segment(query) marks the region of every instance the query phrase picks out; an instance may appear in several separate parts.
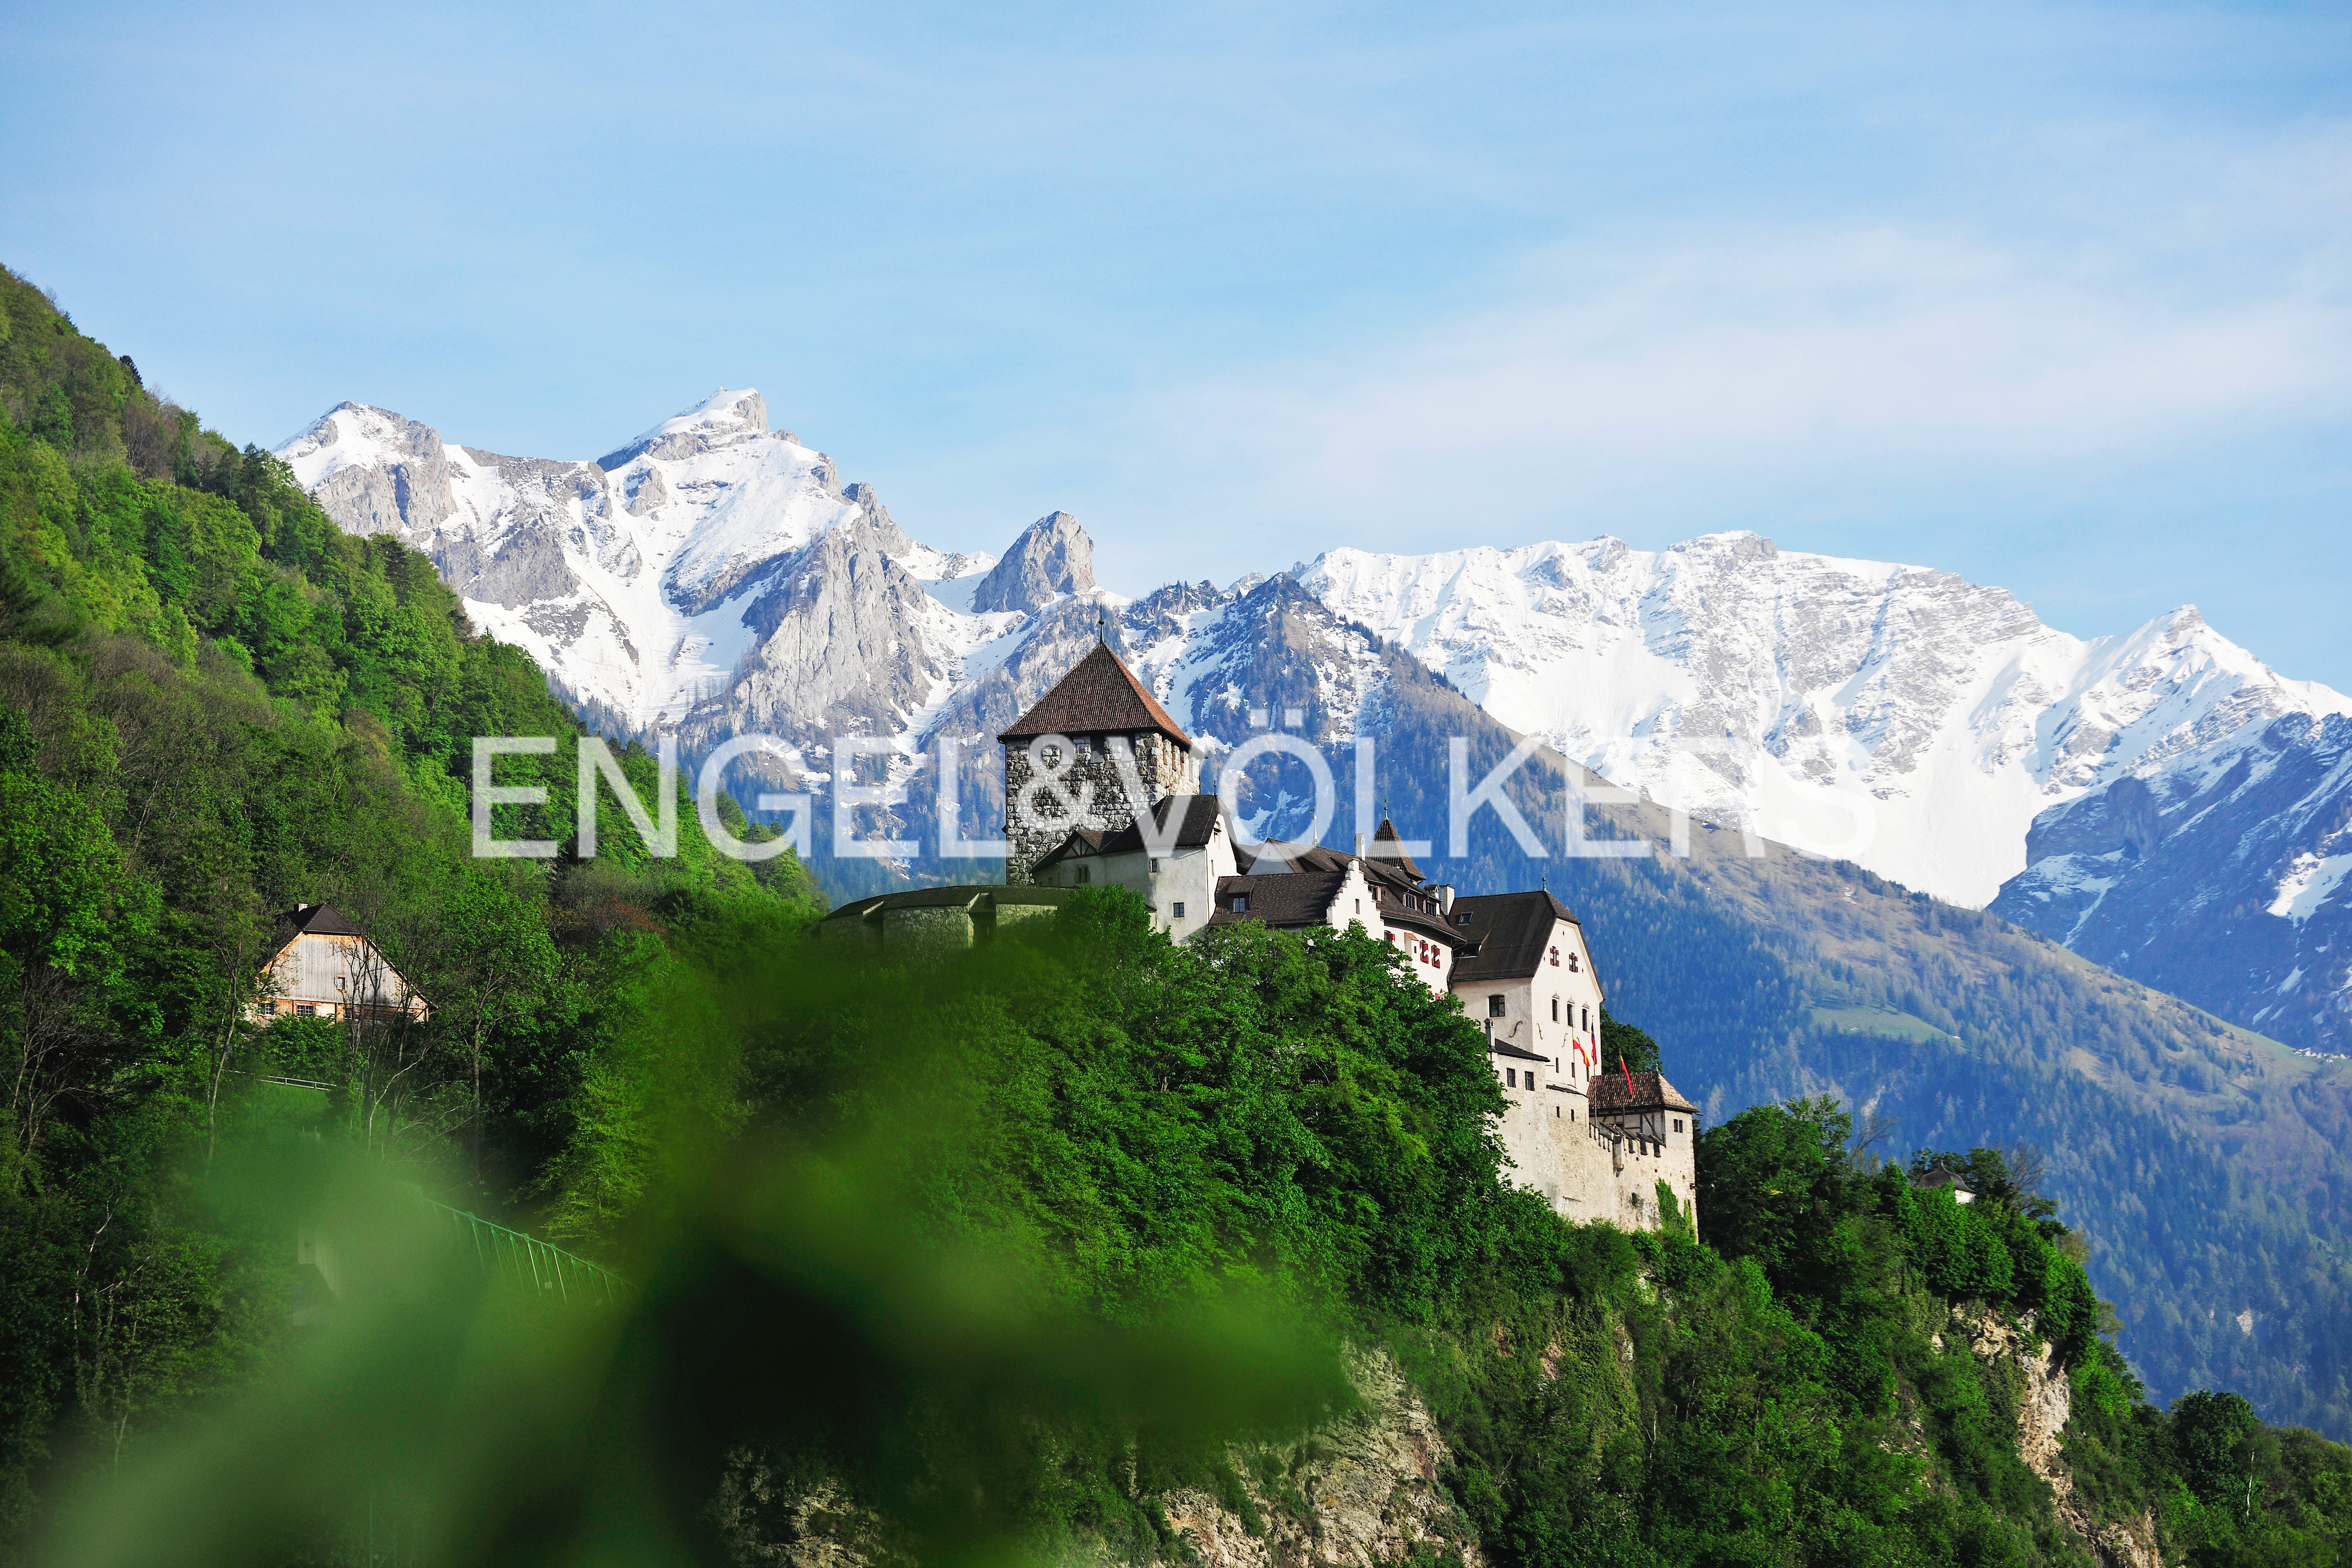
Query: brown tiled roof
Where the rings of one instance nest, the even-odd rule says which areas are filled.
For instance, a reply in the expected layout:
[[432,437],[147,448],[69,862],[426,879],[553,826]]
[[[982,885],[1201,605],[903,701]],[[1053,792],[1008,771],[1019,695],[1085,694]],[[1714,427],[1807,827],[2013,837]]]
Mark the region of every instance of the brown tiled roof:
[[1548,891],[1533,890],[1456,898],[1449,919],[1458,941],[1476,943],[1477,951],[1458,963],[1453,973],[1454,981],[1493,982],[1529,978],[1544,964],[1555,921],[1578,924],[1577,917]]
[[[1313,870],[1220,878],[1216,891],[1216,906],[1209,923],[1216,926],[1256,920],[1270,926],[1293,927],[1327,924],[1327,914],[1345,881],[1345,873]],[[1237,912],[1232,908],[1234,896],[1247,894],[1249,904],[1246,911]]]
[[[1197,849],[1208,844],[1219,817],[1220,797],[1209,795],[1164,796],[1150,808],[1155,826],[1166,827],[1171,811],[1181,810],[1183,816],[1175,828],[1174,849]],[[1131,823],[1124,827],[1108,831],[1076,830],[1036,862],[1032,873],[1072,857],[1144,852],[1146,848],[1140,826]]]
[[1156,731],[1189,749],[1191,740],[1106,644],[1097,644],[1077,665],[997,738],[1003,742],[1050,734],[1067,735],[1128,733]]
[[1236,842],[1236,857],[1246,864],[1249,874],[1259,875],[1281,874],[1290,870],[1346,873],[1352,857],[1318,845],[1307,846],[1288,861],[1274,852],[1271,845],[1263,844],[1254,849]]
[[1657,1072],[1632,1074],[1633,1089],[1629,1094],[1624,1076],[1612,1068],[1595,1072],[1586,1086],[1590,1107],[1594,1115],[1630,1113],[1654,1110],[1674,1110],[1695,1113],[1696,1109]]

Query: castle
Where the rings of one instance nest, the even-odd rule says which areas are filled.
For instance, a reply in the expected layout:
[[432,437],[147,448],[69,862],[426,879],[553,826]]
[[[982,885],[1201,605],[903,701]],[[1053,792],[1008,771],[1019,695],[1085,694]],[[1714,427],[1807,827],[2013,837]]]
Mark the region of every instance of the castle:
[[819,922],[821,941],[883,952],[986,942],[1006,923],[1049,915],[1079,886],[1118,886],[1139,893],[1159,927],[1181,943],[1210,927],[1255,921],[1277,928],[1360,928],[1396,947],[1425,986],[1457,997],[1485,1032],[1489,1062],[1508,1100],[1497,1131],[1519,1184],[1540,1192],[1563,1216],[1650,1229],[1661,1224],[1656,1186],[1663,1181],[1695,1221],[1696,1110],[1659,1072],[1626,1074],[1602,1059],[1598,1026],[1605,993],[1578,918],[1546,890],[1467,896],[1425,879],[1387,820],[1350,854],[1313,847],[1286,860],[1240,844],[1215,795],[1202,794],[1191,739],[1107,645],[1099,645],[999,737],[1006,758],[1006,884],[923,889],[855,900]]

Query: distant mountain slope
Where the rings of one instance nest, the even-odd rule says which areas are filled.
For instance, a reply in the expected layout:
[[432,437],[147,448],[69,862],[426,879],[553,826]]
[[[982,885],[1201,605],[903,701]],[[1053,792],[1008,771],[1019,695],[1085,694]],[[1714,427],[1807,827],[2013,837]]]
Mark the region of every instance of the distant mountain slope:
[[2031,866],[2005,886],[1992,910],[2135,977],[2302,1047],[2352,1056],[2352,718],[2293,714],[2274,720],[2248,747],[2212,757],[2204,767],[2128,775],[2037,819],[2028,840]]

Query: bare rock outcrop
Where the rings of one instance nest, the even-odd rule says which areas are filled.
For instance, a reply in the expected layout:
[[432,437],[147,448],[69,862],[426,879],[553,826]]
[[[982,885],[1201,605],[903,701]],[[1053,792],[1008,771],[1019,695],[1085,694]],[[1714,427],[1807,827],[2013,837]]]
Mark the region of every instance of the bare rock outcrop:
[[976,614],[1007,611],[1034,612],[1059,597],[1087,593],[1095,589],[1091,540],[1074,515],[1057,510],[1030,525],[974,590],[971,606]]
[[2053,1489],[2055,1515],[2083,1541],[2104,1568],[2164,1568],[2152,1515],[2145,1513],[2137,1520],[2101,1523],[2076,1494],[2072,1475],[2064,1461],[2062,1437],[2071,1413],[2071,1385],[2064,1368],[2055,1363],[2054,1347],[2045,1342],[2033,1348],[2033,1314],[2028,1313],[2020,1328],[2013,1328],[1988,1309],[1974,1316],[1956,1310],[1955,1319],[1967,1332],[1973,1352],[1981,1360],[2011,1359],[2025,1377],[2018,1412],[2018,1447],[2021,1459]]
[[[1309,1564],[1369,1564],[1406,1561],[1418,1551],[1456,1553],[1468,1568],[1484,1563],[1483,1552],[1437,1477],[1451,1455],[1426,1408],[1386,1354],[1374,1352],[1353,1357],[1349,1372],[1364,1405],[1357,1415],[1316,1431],[1303,1443],[1256,1454],[1234,1452],[1234,1467],[1261,1521],[1262,1533],[1252,1533],[1243,1519],[1210,1492],[1182,1489],[1161,1499],[1166,1519],[1207,1568],[1284,1568]],[[1283,1479],[1271,1489],[1257,1478],[1269,1468]]]

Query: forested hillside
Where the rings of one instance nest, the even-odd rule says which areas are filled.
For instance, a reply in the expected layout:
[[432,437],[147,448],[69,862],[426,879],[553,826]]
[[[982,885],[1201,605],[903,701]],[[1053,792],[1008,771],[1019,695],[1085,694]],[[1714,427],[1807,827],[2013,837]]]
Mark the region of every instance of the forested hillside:
[[[1548,882],[1585,920],[1613,1008],[1675,1044],[1676,1082],[1717,1121],[1751,1104],[1828,1091],[1888,1122],[1895,1147],[2033,1144],[2048,1157],[2051,1188],[2095,1243],[2089,1268],[2102,1293],[2122,1304],[2125,1351],[2167,1398],[2203,1385],[2242,1390],[2270,1417],[2352,1436],[2352,1063],[2306,1058],[1990,916],[1909,892],[1850,864],[1811,858],[1761,839],[1757,858],[1733,829],[1692,825],[1687,858],[1675,856],[1668,814],[1646,803],[1587,806],[1591,835],[1647,840],[1658,852],[1630,860],[1561,856],[1566,763],[1538,752],[1509,791],[1553,858],[1530,860],[1490,813],[1473,819],[1467,858],[1430,857],[1433,873],[1472,890]],[[1515,739],[1402,654],[1391,651],[1393,707],[1383,754],[1444,755],[1448,736],[1467,735],[1474,778],[1503,761]],[[1407,835],[1446,844],[1446,803],[1437,770],[1392,769],[1390,801]],[[1293,699],[1273,669],[1245,698],[1259,705]]]
[[747,939],[723,973],[683,980],[671,1002],[701,1024],[647,1044],[646,1068],[733,1088],[663,1120],[654,1178],[614,1220],[612,1254],[643,1293],[550,1350],[550,1324],[456,1312],[407,1291],[289,1364],[299,1397],[260,1394],[96,1497],[76,1561],[234,1560],[356,1544],[362,1524],[422,1562],[1352,1562],[1367,1554],[1428,1563],[2336,1563],[2352,1544],[2352,1449],[2261,1425],[2235,1395],[2201,1394],[2158,1411],[2112,1345],[2057,1206],[1990,1149],[1926,1156],[1974,1189],[1971,1205],[1855,1145],[1848,1115],[1826,1100],[1747,1110],[1701,1143],[1698,1237],[1662,1182],[1663,1234],[1569,1225],[1508,1177],[1484,1119],[1502,1103],[1478,1029],[1378,941],[1234,926],[1173,948],[1131,893],[1081,889],[1051,926],[898,969],[826,966],[805,942]]
[[[135,367],[87,338],[21,279],[0,273],[0,1035],[11,1089],[0,1189],[0,1530],[14,1535],[40,1500],[55,1457],[99,1439],[120,1458],[178,1410],[256,1375],[285,1335],[297,1279],[289,1234],[241,1226],[206,1193],[213,1158],[292,1102],[461,1206],[586,1225],[635,1179],[625,1156],[570,1152],[644,1113],[648,1086],[615,1072],[664,974],[704,931],[803,919],[816,906],[789,855],[753,871],[710,850],[686,805],[679,858],[652,862],[608,796],[601,858],[541,862],[473,859],[466,824],[472,735],[576,733],[527,658],[477,636],[426,561],[391,541],[353,539],[332,527],[267,454],[233,446],[142,388]],[[430,1024],[357,1031],[292,1018],[264,1033],[245,1023],[286,910],[323,900],[346,910],[434,1005]],[[545,764],[551,837],[571,837],[570,744]],[[503,808],[501,833],[533,835],[532,808]],[[645,795],[654,795],[651,758],[626,760]],[[331,1085],[325,1092],[268,1083],[274,1076]],[[501,773],[528,783],[530,758]]]

